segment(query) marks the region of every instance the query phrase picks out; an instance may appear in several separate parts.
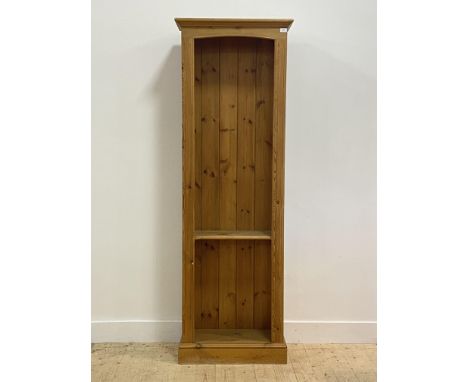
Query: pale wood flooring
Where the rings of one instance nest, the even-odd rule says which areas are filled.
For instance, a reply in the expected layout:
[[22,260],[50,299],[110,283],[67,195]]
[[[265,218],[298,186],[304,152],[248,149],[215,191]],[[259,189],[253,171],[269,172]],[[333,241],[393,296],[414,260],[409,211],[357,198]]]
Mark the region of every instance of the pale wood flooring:
[[288,344],[288,365],[177,365],[177,344],[157,343],[108,343],[108,344],[92,344],[92,382],[135,382],[158,381],[255,381],[259,382],[268,381],[306,381],[361,382],[376,381],[376,345],[363,344]]

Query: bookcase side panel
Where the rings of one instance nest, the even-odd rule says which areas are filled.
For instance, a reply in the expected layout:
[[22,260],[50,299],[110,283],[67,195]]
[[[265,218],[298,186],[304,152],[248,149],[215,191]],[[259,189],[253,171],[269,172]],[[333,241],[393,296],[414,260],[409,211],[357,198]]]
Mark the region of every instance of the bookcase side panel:
[[271,332],[272,342],[279,343],[284,342],[284,326],[283,322],[284,298],[284,195],[284,170],[285,148],[285,111],[286,39],[275,40],[274,63],[273,139],[272,164],[272,220],[271,285],[272,294],[271,297]]
[[183,265],[182,326],[182,333],[181,342],[191,343],[194,339],[194,243],[193,239],[194,221],[194,190],[195,181],[194,160],[195,156],[194,95],[194,42],[193,38],[187,37],[182,33],[182,95],[183,121],[182,119],[183,139],[182,141],[183,151],[183,241],[182,245],[183,257],[182,261]]

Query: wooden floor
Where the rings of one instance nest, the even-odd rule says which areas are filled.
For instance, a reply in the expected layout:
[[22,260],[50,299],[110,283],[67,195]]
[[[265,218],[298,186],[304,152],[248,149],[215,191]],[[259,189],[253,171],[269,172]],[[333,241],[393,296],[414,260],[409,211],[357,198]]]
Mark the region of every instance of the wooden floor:
[[346,344],[288,344],[288,365],[177,365],[177,344],[149,343],[114,343],[112,344],[92,344],[92,382],[105,382],[186,381],[309,381],[358,382],[376,381],[376,345]]

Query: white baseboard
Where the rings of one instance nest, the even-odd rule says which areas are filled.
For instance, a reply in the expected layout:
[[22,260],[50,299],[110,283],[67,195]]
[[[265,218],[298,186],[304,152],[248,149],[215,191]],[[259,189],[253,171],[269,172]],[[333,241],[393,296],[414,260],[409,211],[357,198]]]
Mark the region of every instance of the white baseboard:
[[[377,330],[375,321],[285,321],[285,338],[287,342],[292,343],[376,343],[376,338]],[[181,333],[181,321],[173,320],[152,320],[146,321],[137,320],[133,321],[92,321],[92,343],[113,342],[179,342]]]
[[285,328],[284,330],[286,342],[293,343],[376,343],[377,337],[377,325],[376,321],[285,321]]

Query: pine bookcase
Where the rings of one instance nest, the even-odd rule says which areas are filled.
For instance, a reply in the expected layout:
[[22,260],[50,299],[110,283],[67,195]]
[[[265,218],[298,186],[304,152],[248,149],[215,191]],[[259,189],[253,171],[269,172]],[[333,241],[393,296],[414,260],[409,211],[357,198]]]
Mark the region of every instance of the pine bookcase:
[[176,18],[182,37],[183,171],[183,284],[182,335],[179,347],[179,363],[287,363],[287,348],[283,334],[283,283],[285,90],[287,33],[293,21],[289,19],[188,19]]

